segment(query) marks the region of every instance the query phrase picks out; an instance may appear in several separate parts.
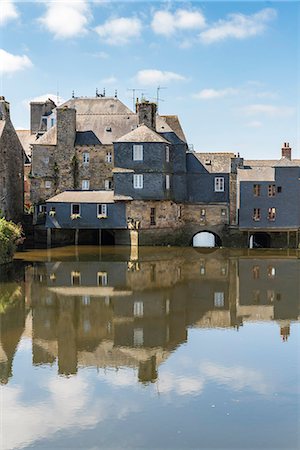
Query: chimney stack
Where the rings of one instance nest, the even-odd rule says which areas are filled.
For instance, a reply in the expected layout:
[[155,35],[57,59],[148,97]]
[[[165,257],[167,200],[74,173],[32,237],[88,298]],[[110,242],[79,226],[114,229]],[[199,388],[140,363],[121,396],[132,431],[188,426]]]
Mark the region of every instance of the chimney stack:
[[156,117],[157,107],[156,103],[151,102],[144,100],[143,99],[140,103],[137,98],[136,108],[136,112],[138,115],[139,126],[143,124],[147,126],[155,131],[156,129]]
[[282,150],[282,158],[286,158],[290,160],[291,160],[291,150],[292,150],[290,146],[289,147],[289,143],[285,142],[284,142],[283,146],[281,150]]
[[10,118],[10,106],[8,102],[6,101],[4,96],[0,96],[0,120],[9,120]]

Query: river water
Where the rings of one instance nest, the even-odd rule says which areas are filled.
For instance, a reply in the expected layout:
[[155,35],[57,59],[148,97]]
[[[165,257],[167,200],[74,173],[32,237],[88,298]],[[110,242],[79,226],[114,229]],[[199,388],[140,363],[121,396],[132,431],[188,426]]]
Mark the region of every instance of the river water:
[[0,325],[1,449],[33,448],[40,449],[288,449],[300,449],[300,326],[300,259],[296,252],[207,250],[200,251],[192,248],[140,248],[138,254],[125,247],[69,247],[47,251],[35,250],[17,254],[14,265],[0,274]]

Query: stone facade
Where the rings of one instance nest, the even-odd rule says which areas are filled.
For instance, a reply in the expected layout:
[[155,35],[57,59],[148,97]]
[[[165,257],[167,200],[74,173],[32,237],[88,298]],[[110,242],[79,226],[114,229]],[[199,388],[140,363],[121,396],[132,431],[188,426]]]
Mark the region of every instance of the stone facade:
[[9,103],[5,101],[5,97],[0,97],[0,183],[0,208],[1,212],[8,220],[21,221],[23,216],[24,208],[24,157],[23,148],[19,140],[15,130],[10,120]]

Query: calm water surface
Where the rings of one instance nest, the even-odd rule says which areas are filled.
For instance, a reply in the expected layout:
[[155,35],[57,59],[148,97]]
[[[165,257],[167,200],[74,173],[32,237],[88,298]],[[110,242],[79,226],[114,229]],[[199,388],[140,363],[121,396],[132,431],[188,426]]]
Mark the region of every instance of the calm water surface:
[[13,266],[0,274],[0,323],[1,449],[29,448],[51,449],[300,449],[300,363],[299,359],[300,341],[299,325],[300,313],[300,261],[296,253],[255,251],[241,253],[218,250],[204,253],[193,249],[141,248],[139,254],[130,253],[128,248],[69,247],[50,251],[32,251],[18,254]]

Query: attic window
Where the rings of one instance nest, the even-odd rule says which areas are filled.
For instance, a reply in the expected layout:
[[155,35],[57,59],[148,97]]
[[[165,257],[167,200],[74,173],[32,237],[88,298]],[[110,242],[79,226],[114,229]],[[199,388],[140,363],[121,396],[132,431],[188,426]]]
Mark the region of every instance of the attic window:
[[109,132],[113,131],[112,130],[112,129],[109,125],[107,128],[106,126],[106,131]]

